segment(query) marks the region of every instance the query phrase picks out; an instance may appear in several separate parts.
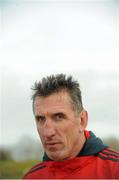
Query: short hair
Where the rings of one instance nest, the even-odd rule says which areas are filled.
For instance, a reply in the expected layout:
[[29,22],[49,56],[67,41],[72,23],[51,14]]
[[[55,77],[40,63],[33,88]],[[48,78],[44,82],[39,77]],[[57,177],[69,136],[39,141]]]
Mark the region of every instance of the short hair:
[[57,75],[52,75],[42,78],[42,80],[38,82],[35,82],[34,87],[33,85],[32,90],[34,90],[34,94],[32,96],[33,102],[33,106],[34,104],[35,99],[37,96],[41,97],[45,97],[50,95],[56,92],[60,92],[60,91],[64,90],[69,93],[69,95],[71,99],[71,103],[74,111],[77,111],[79,114],[83,108],[81,92],[79,85],[79,83],[75,80],[73,80],[72,76],[65,77],[67,76],[64,74],[55,74]]

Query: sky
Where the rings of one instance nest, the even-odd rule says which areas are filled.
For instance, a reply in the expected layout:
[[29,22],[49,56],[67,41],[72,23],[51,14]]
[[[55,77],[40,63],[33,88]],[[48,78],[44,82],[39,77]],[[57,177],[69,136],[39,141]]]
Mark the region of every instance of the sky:
[[0,108],[0,145],[8,145],[16,143],[21,138],[25,135],[31,136],[35,139],[39,138],[36,130],[35,123],[32,111],[32,105],[31,97],[32,93],[31,88],[36,80],[39,81],[43,77],[51,74],[64,73],[68,75],[71,75],[79,81],[81,87],[84,106],[87,110],[89,114],[89,122],[88,129],[94,131],[98,136],[105,137],[114,136],[119,138],[119,22],[119,4],[117,0],[93,1],[80,1],[70,1],[32,0],[6,0],[0,2],[1,11],[0,32],[1,36],[0,57],[0,72],[1,76],[0,81],[0,97],[1,101]]

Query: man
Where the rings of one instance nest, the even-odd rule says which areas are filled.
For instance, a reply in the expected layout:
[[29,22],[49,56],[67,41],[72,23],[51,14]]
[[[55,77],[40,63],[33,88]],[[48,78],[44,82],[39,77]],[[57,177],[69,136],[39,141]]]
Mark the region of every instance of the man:
[[33,97],[33,110],[35,118],[37,129],[43,145],[45,153],[44,152],[43,162],[33,167],[23,178],[26,179],[115,179],[119,178],[119,153],[118,153],[104,145],[102,141],[98,138],[91,132],[87,131],[86,128],[88,120],[88,116],[87,111],[83,108],[81,93],[78,82],[73,80],[72,77],[67,77],[62,74],[50,76],[46,78],[43,78],[41,82],[35,84],[33,90],[35,91]]

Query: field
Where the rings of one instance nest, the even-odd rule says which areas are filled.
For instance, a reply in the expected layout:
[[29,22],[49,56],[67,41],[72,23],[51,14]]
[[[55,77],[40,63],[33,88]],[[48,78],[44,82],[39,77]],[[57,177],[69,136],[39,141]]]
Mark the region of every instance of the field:
[[23,162],[7,161],[1,161],[0,164],[0,179],[21,179],[26,172],[34,165],[40,162],[36,161],[29,161]]

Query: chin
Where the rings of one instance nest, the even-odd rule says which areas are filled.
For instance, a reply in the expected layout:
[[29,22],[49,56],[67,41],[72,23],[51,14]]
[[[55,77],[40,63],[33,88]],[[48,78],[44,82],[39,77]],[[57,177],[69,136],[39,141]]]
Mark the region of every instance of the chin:
[[57,154],[59,153],[53,152],[48,152],[47,154],[50,159],[55,160],[59,160],[61,157]]
[[61,150],[57,151],[48,151],[46,152],[49,158],[55,161],[64,161],[62,160],[67,159],[66,153]]
[[50,156],[50,159],[54,161],[62,161],[65,160],[61,157],[54,156]]

